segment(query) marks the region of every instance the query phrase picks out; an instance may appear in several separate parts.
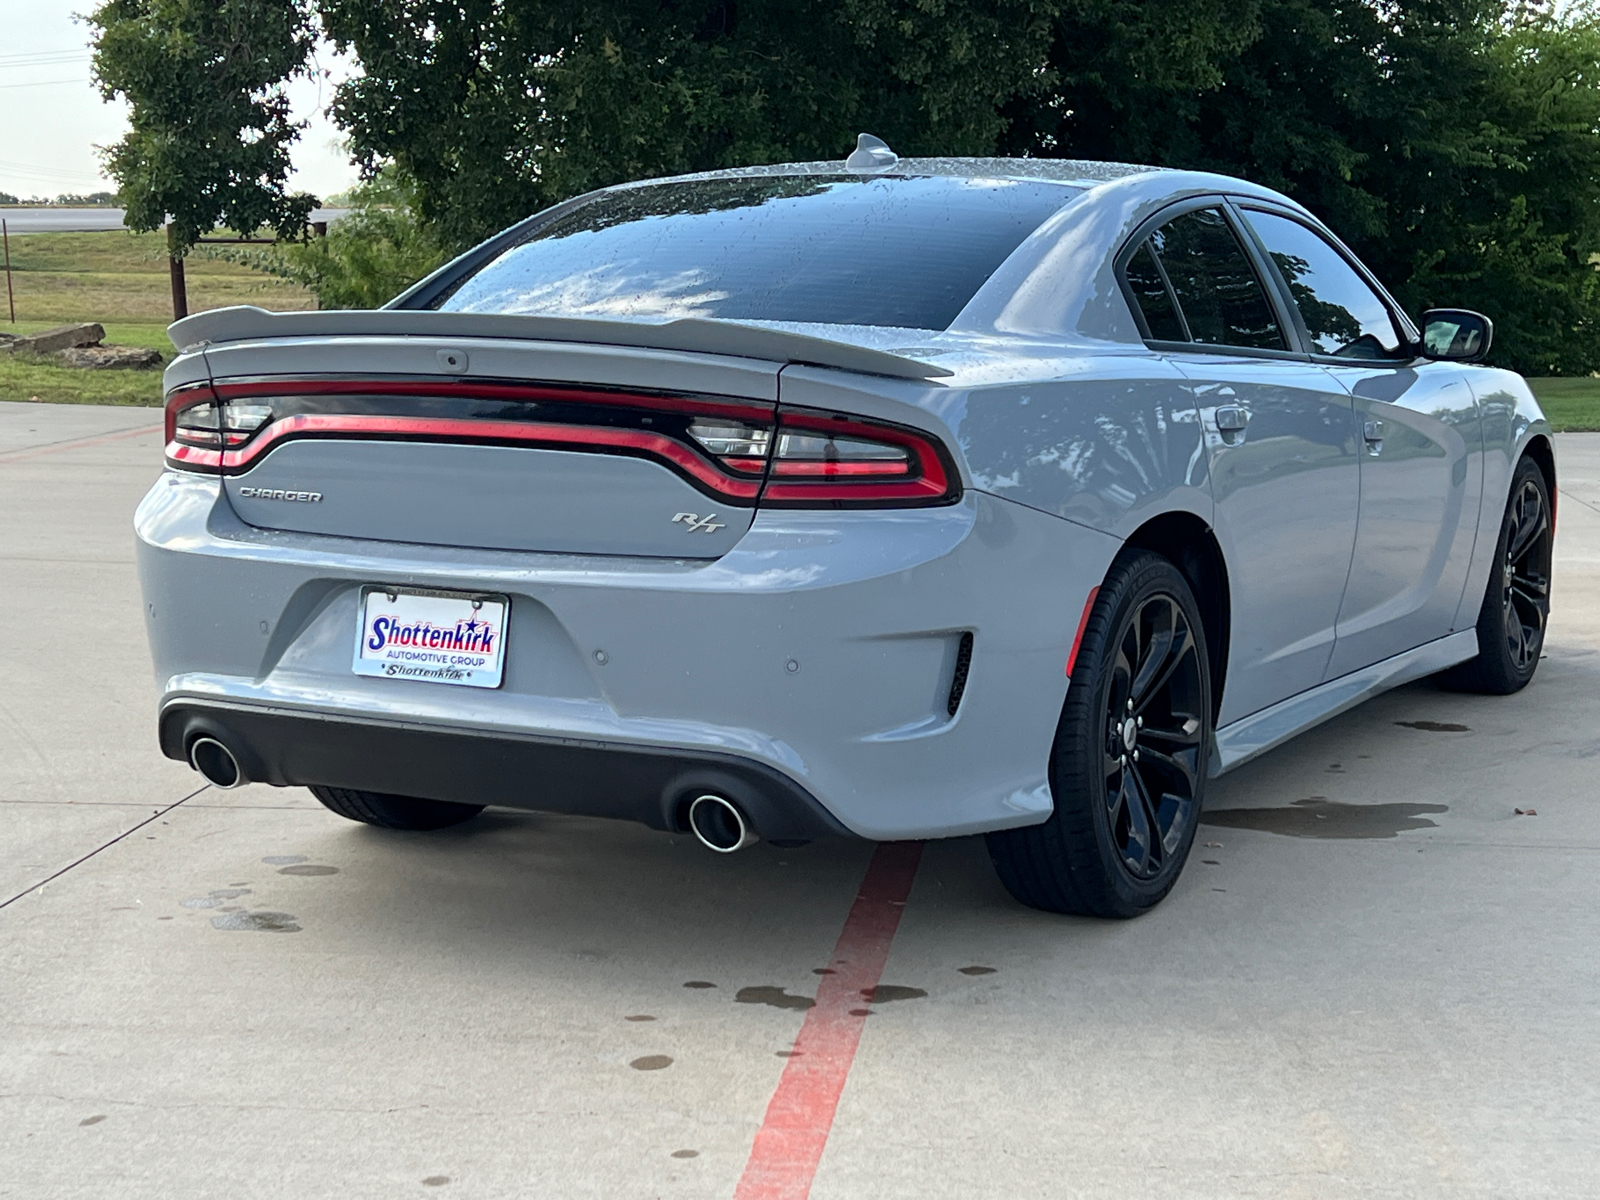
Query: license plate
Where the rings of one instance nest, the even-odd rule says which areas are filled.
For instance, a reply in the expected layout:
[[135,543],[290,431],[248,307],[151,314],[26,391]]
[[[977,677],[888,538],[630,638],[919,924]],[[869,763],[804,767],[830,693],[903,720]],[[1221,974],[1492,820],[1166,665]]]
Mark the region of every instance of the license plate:
[[355,674],[496,689],[502,681],[508,598],[501,595],[473,594],[371,585],[361,589],[360,626],[353,666]]

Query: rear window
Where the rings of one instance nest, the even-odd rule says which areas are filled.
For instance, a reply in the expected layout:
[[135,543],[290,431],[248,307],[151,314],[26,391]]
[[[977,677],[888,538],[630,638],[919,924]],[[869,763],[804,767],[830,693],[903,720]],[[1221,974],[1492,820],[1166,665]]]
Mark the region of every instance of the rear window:
[[625,318],[696,317],[945,329],[1020,242],[1079,192],[1059,184],[985,179],[780,176],[720,179],[651,185],[607,194],[538,228],[462,282],[437,306],[446,311]]

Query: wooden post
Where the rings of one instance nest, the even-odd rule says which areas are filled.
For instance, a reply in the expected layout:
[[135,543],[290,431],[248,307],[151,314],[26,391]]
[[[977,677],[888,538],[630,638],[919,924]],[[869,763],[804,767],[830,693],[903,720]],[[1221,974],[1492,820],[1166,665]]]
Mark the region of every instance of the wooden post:
[[10,323],[16,324],[11,267],[9,255],[9,244],[8,229],[5,221],[0,218],[0,238],[4,243],[4,258],[10,318]]
[[174,320],[180,320],[188,316],[188,310],[183,258],[172,253],[173,235],[173,227],[169,224],[168,229],[169,251],[169,264]]

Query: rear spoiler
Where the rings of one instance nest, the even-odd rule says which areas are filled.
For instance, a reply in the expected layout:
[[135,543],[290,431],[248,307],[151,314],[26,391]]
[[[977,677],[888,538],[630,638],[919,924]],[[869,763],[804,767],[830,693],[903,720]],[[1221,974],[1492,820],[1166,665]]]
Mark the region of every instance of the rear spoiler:
[[474,337],[588,343],[728,355],[776,362],[814,365],[897,378],[924,380],[951,376],[951,370],[897,354],[830,339],[713,318],[682,318],[659,322],[406,310],[348,310],[275,313],[251,305],[215,309],[182,319],[169,327],[171,342],[182,352],[204,345],[268,338],[362,336]]

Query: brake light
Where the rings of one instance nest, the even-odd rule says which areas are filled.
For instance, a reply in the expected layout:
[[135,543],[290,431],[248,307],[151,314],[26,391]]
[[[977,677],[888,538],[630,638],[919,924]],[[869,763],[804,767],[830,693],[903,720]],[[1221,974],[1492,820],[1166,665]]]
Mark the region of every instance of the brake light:
[[239,474],[249,471],[281,442],[309,438],[355,438],[511,445],[626,455],[654,460],[718,500],[738,506],[760,503],[783,507],[889,507],[948,503],[960,496],[959,477],[938,439],[909,428],[811,410],[774,411],[772,404],[715,397],[640,394],[556,385],[427,380],[279,379],[192,386],[174,391],[166,403],[167,460],[173,467],[206,473]]
[[806,412],[787,411],[780,414],[776,446],[761,503],[789,506],[824,506],[922,504],[950,502],[960,493],[954,470],[934,440],[910,429],[851,418]]

